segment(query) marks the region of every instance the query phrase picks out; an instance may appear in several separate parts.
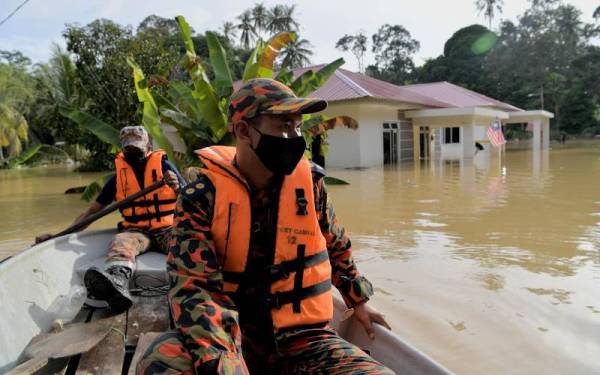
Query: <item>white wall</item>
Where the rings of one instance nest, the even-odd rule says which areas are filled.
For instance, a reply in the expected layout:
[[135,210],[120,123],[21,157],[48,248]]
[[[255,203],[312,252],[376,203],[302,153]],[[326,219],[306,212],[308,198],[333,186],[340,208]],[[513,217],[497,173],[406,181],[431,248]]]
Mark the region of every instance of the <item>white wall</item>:
[[[348,101],[340,103],[336,102],[330,103],[324,114],[331,117],[342,115],[351,116],[359,122],[359,129],[355,130],[343,129],[335,129],[328,132],[329,153],[326,157],[326,167],[369,167],[383,165],[383,122],[397,122],[398,110],[403,108],[399,104],[376,103],[359,100]],[[400,131],[398,137],[398,147],[400,147]],[[400,149],[398,148],[398,161],[400,158]]]
[[[463,156],[464,127],[460,126],[460,142],[453,144],[448,144],[444,143],[444,132],[445,134],[444,126],[441,130],[441,156],[440,154],[441,159],[461,159]],[[454,127],[449,125],[448,127]]]
[[[360,146],[360,134],[359,130],[354,130],[344,128],[340,128],[329,131],[327,140],[329,147],[329,152],[325,160],[326,167],[349,167],[360,166],[360,157],[361,153]],[[330,117],[345,115],[353,118],[359,122],[359,129],[361,125],[359,115],[358,106],[346,103],[330,103],[327,109],[323,114]]]
[[[383,165],[383,122],[393,122],[397,121],[397,107],[389,105],[375,105],[365,104],[360,107],[360,121],[359,121],[361,156],[361,167],[379,166]],[[398,146],[400,146],[399,130],[398,132]],[[399,159],[399,153],[396,158]]]

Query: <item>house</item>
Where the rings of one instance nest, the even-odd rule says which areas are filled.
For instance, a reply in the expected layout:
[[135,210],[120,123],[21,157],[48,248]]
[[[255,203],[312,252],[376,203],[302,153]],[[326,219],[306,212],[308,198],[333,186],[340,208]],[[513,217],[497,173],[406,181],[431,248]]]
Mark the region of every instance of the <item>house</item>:
[[[330,103],[324,115],[331,116],[347,115],[358,121],[359,129],[336,128],[328,132],[329,154],[324,158],[327,167],[369,167],[395,163],[402,160],[439,159],[456,159],[473,158],[476,154],[476,142],[488,155],[493,149],[487,137],[487,130],[492,121],[499,121],[504,125],[529,123],[533,126],[533,148],[547,148],[549,144],[549,120],[554,114],[543,110],[527,111],[450,83],[444,82],[399,86],[361,74],[338,68],[325,85],[309,96],[326,99]],[[309,69],[318,70],[323,66],[315,66],[294,71],[295,75],[300,74]]]

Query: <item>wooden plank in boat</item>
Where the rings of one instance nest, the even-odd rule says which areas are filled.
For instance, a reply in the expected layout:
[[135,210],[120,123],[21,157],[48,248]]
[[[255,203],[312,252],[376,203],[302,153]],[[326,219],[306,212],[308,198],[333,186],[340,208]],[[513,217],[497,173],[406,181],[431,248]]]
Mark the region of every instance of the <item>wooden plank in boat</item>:
[[158,336],[165,332],[149,332],[145,333],[141,333],[141,334],[137,343],[137,347],[135,353],[133,357],[128,371],[128,375],[135,375],[136,366],[139,361],[144,353],[157,336]]
[[34,358],[30,359],[9,371],[4,375],[31,375],[44,367],[48,364],[48,358]]
[[[82,355],[76,373],[78,375],[88,374],[121,375],[125,353],[125,339],[127,325],[126,322],[126,313],[123,313],[109,318],[112,319],[112,326],[110,331],[107,335],[98,345],[88,352]],[[92,320],[103,317],[107,315],[107,311],[103,309],[95,311]]]
[[137,344],[141,334],[148,332],[162,332],[168,330],[169,326],[169,311],[166,294],[161,296],[145,297],[140,296],[135,298],[134,305],[128,310],[127,339],[127,346],[134,346]]
[[[85,348],[88,344],[85,336],[82,336],[78,329],[82,327],[81,324],[86,321],[92,311],[86,308],[82,308],[73,320],[57,332],[39,334],[34,337],[23,352],[22,357],[29,358],[7,374],[33,374],[43,369],[43,373],[51,373],[57,375],[62,374],[66,369],[71,357],[67,356],[70,353],[75,353],[79,351],[68,346],[75,340],[80,348]],[[64,358],[50,359],[48,358],[57,355]],[[72,331],[72,327],[79,327],[75,329],[79,335]],[[61,332],[62,336],[57,334]],[[67,333],[66,337],[63,333]]]

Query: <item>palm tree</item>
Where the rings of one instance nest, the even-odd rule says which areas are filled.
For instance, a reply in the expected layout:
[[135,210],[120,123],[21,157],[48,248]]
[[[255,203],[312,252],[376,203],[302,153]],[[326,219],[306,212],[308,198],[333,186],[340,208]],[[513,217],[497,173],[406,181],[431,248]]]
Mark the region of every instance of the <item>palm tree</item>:
[[19,155],[23,149],[23,142],[28,142],[28,124],[24,117],[17,111],[13,108],[0,102],[0,161],[4,161],[4,154],[2,148],[7,148],[9,157],[13,158]]
[[308,40],[304,39],[297,39],[296,41],[292,41],[288,43],[286,47],[282,50],[281,54],[282,58],[281,65],[282,68],[292,69],[304,67],[310,64],[310,58],[313,54],[312,49],[311,51],[312,46]]
[[18,54],[14,57],[7,58],[5,54],[0,57],[6,59],[7,63],[0,62],[0,160],[4,160],[4,152],[3,148],[7,148],[10,157],[16,157],[22,150],[23,142],[28,142],[28,125],[23,114],[27,111],[33,100],[33,80],[27,70],[29,63],[28,59],[23,57]]
[[267,26],[267,30],[271,33],[274,34],[285,31],[294,31],[298,30],[300,25],[295,16],[296,5],[275,5],[270,9],[269,14],[269,21]]
[[221,30],[223,35],[227,40],[232,45],[237,37],[237,27],[233,22],[227,21],[222,24]]
[[256,31],[254,25],[252,14],[250,10],[246,10],[238,17],[239,23],[236,27],[241,31],[240,40],[241,45],[245,48],[249,50],[256,37]]
[[50,93],[50,99],[56,104],[81,107],[83,105],[80,88],[80,84],[77,78],[76,69],[69,54],[61,49],[61,47],[55,44],[52,48],[51,57],[48,64],[40,66],[39,75],[41,80]]
[[475,0],[475,4],[479,14],[483,13],[488,20],[490,30],[492,27],[492,22],[495,15],[495,12],[502,13],[502,9],[504,1],[502,0]]
[[253,24],[256,32],[259,33],[266,30],[269,20],[269,12],[267,8],[261,3],[257,3],[251,10],[253,20]]

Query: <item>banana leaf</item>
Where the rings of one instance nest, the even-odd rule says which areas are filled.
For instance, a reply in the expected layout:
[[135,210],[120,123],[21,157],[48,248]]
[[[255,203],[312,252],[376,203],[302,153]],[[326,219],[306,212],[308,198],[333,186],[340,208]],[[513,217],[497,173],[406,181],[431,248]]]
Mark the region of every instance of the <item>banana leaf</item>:
[[256,46],[247,61],[245,67],[244,72],[242,77],[243,81],[247,81],[254,78],[257,78],[258,74],[258,65],[259,57],[265,47],[265,44],[263,40],[259,38],[256,42]]
[[191,29],[189,25],[183,16],[178,16],[176,17],[175,17],[179,25],[180,29],[182,33],[184,43],[188,52],[190,51],[194,51],[194,47],[193,42],[191,36]]
[[221,139],[227,132],[227,118],[221,107],[216,93],[208,78],[199,58],[196,56],[189,26],[182,15],[177,17],[186,47],[186,67],[191,76],[194,87],[193,96],[197,101],[204,121],[208,126],[215,137]]
[[297,96],[301,97],[306,96],[323,86],[335,71],[345,63],[344,58],[340,58],[328,64],[313,74],[309,74],[308,71],[298,77],[290,86]]
[[289,86],[296,95],[300,96],[300,94],[298,93],[305,91],[305,87],[308,83],[310,80],[314,79],[315,73],[315,72],[311,70],[307,70],[295,79]]
[[119,131],[110,125],[99,119],[82,111],[65,108],[61,108],[60,113],[64,116],[72,120],[98,137],[102,141],[111,145],[115,148],[119,149],[121,146],[120,144]]
[[346,127],[354,130],[358,128],[358,122],[354,119],[348,116],[337,116],[332,118],[321,115],[312,115],[307,119],[303,121],[302,128],[302,133],[308,133],[312,136],[314,136],[326,133],[329,130],[342,127]]
[[275,60],[280,53],[281,49],[287,45],[288,43],[297,39],[296,33],[292,32],[280,32],[272,38],[269,41],[258,56],[257,78],[273,78],[273,65]]
[[[161,118],[164,123],[174,126],[179,132],[186,132],[187,135],[191,134],[205,142],[210,142],[214,143],[219,142],[213,136],[192,121],[187,115],[187,114],[180,111],[172,110],[161,110]],[[189,144],[185,138],[183,141],[184,144]]]
[[202,121],[201,109],[197,100],[192,96],[193,90],[185,84],[178,82],[173,82],[170,86],[168,92],[169,97],[171,98],[174,105],[180,110],[184,112],[191,118],[196,122]]
[[160,119],[159,111],[154,99],[147,86],[147,82],[141,69],[132,58],[127,58],[127,63],[132,67],[134,82],[138,98],[139,101],[143,103],[143,114],[142,123],[151,136],[166,153],[168,157],[178,168],[182,167],[181,162],[175,155],[172,146],[162,130]]
[[278,72],[278,73],[274,80],[276,80],[288,86],[292,84],[293,80],[293,72],[284,67]]
[[37,145],[35,146],[30,148],[23,152],[17,157],[13,158],[8,161],[8,166],[9,168],[13,168],[18,165],[21,165],[25,163],[30,159],[37,154],[42,147],[42,145]]
[[108,181],[111,178],[116,174],[112,172],[105,175],[94,181],[85,187],[81,199],[87,202],[89,202],[100,192],[103,187]]
[[233,81],[230,70],[228,65],[225,51],[215,34],[211,32],[206,32],[206,37],[209,50],[209,55],[215,76],[213,83],[213,85],[220,98],[229,97],[233,91]]

